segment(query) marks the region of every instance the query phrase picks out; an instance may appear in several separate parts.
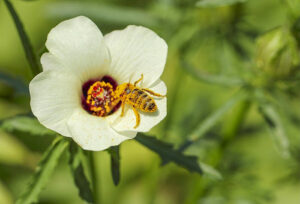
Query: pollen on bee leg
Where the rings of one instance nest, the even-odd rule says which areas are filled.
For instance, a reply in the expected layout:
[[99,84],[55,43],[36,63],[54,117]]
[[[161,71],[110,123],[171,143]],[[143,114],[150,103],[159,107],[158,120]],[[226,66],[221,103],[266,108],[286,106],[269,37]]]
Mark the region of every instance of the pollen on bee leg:
[[83,93],[82,98],[82,105],[85,110],[91,114],[100,117],[104,117],[116,111],[118,107],[115,103],[111,102],[116,100],[115,96],[114,91],[117,85],[117,83],[112,78],[108,76],[104,76],[102,79],[98,80],[91,80],[85,83],[82,88]]

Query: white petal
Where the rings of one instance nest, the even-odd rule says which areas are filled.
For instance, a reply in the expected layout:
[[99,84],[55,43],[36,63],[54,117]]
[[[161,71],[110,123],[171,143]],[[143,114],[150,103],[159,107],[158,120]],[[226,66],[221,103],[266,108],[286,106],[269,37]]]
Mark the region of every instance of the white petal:
[[78,109],[71,117],[68,122],[68,127],[73,139],[85,150],[100,151],[108,148],[112,146],[119,145],[123,141],[130,139],[136,136],[136,132],[132,132],[128,131],[128,132],[119,133],[112,129],[107,122],[105,118],[97,117],[89,114],[82,109]]
[[[147,113],[140,111],[139,110],[140,116],[140,124],[138,127],[134,129],[134,127],[136,123],[136,118],[132,109],[129,105],[125,105],[125,112],[123,117],[120,117],[121,113],[121,108],[116,112],[111,115],[108,119],[110,121],[111,125],[115,130],[120,131],[131,131],[146,132],[148,131],[162,120],[164,119],[167,113],[167,101],[166,97],[162,98],[157,97],[153,96],[153,98],[155,101],[158,108],[158,110],[154,113]],[[157,82],[153,84],[153,87],[148,88],[155,92],[163,95],[166,94],[167,89],[166,86],[163,81],[159,80]]]
[[104,36],[105,42],[109,50],[111,57],[111,66],[110,71],[111,75],[115,77],[119,83],[129,82],[130,79],[132,83],[134,81],[140,78],[142,73],[144,75],[143,86],[150,86],[159,79],[163,71],[166,62],[167,52],[167,45],[163,39],[159,37],[156,33],[144,27],[140,26],[132,26],[132,25],[125,28],[124,30],[114,31]]
[[105,45],[102,33],[94,23],[89,18],[82,16],[64,21],[59,24],[50,31],[46,42],[46,46],[51,54],[43,56],[42,63],[44,70],[50,69],[55,66],[48,65],[48,63],[56,64],[59,63],[63,65],[62,66],[78,76],[83,82],[93,77],[99,77],[107,72],[108,67],[110,60],[109,54]]
[[55,70],[51,70],[45,71],[39,74],[30,82],[29,87],[31,99],[30,103],[33,114],[35,115],[40,122],[42,124],[48,128],[57,132],[64,136],[71,137],[66,125],[66,122],[73,113],[75,109],[81,106],[80,95],[81,84],[77,78],[70,74],[61,70],[59,71]]
[[61,63],[60,64],[59,59],[50,53],[44,53],[41,57],[41,63],[44,71],[54,69],[65,69]]

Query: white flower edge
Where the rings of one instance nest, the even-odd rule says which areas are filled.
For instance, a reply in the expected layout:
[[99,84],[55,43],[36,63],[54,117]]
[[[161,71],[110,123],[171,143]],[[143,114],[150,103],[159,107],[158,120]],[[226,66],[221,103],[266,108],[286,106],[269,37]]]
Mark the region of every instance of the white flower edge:
[[96,117],[92,115],[86,113],[84,109],[78,108],[73,114],[68,121],[67,124],[68,127],[73,139],[84,149],[96,151],[100,151],[112,146],[118,145],[122,142],[128,139],[134,138],[136,136],[136,132],[126,131],[128,132],[118,132],[112,129],[107,123],[104,118]]
[[30,103],[31,109],[33,113],[37,118],[41,124],[54,131],[55,131],[64,136],[71,137],[71,135],[68,130],[66,123],[73,113],[75,109],[81,106],[80,101],[80,97],[78,97],[78,88],[80,88],[80,81],[74,76],[63,70],[58,71],[54,70],[47,70],[39,74],[30,82],[29,87],[30,94],[31,98]]
[[41,59],[44,71],[36,76],[30,83],[31,107],[33,113],[44,126],[59,133],[64,136],[71,137],[83,148],[87,150],[100,151],[119,144],[123,141],[135,137],[137,131],[145,132],[149,130],[159,122],[166,116],[166,98],[159,99],[154,97],[159,111],[153,115],[141,112],[141,125],[136,129],[133,128],[135,123],[135,117],[131,108],[127,106],[124,117],[120,118],[120,109],[108,117],[99,117],[93,116],[86,112],[81,106],[81,92],[82,84],[89,79],[105,75],[109,75],[116,79],[119,84],[125,82],[133,82],[139,78],[141,74],[144,74],[144,79],[140,86],[151,89],[156,92],[166,94],[166,86],[159,78],[163,71],[166,60],[167,52],[167,46],[165,42],[151,30],[140,26],[129,26],[123,30],[113,32],[103,37],[100,31],[94,23],[88,18],[81,16],[62,22],[51,30],[48,36],[46,44],[49,52],[44,54]]

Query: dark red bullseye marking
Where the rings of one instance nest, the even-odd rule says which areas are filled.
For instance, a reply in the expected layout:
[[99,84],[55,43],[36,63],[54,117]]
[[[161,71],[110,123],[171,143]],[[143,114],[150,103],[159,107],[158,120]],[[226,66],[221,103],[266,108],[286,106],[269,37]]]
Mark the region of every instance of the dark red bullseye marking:
[[110,76],[106,75],[101,78],[97,79],[91,79],[86,82],[82,85],[82,95],[81,99],[82,107],[90,114],[102,117],[109,115],[117,111],[120,106],[119,102],[116,106],[114,102],[117,98],[114,98],[114,92],[118,85],[116,81]]

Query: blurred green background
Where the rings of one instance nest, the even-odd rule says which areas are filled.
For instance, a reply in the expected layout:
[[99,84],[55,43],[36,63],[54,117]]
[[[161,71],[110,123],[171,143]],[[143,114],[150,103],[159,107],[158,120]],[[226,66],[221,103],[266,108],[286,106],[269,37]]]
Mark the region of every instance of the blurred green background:
[[[255,72],[256,38],[279,26],[291,27],[293,16],[287,2],[300,2],[296,0],[287,1],[273,0],[251,0],[224,6],[207,6],[195,0],[89,0],[82,1],[46,0],[24,1],[16,0],[13,3],[23,23],[34,48],[38,55],[45,52],[44,44],[50,29],[63,20],[80,15],[84,15],[92,19],[105,34],[117,29],[122,29],[131,23],[148,27],[165,39],[169,46],[167,63],[162,79],[166,82],[168,89],[168,116],[161,124],[151,130],[151,134],[178,147],[187,140],[188,135],[211,114],[234,96],[241,86],[233,83],[237,78],[256,84],[267,77],[269,97],[278,104],[277,108],[289,142],[290,156],[284,156],[271,135],[265,119],[261,115],[257,103],[250,101],[240,101],[225,114],[202,138],[188,147],[185,152],[199,157],[199,161],[204,162],[214,167],[219,173],[200,175],[188,171],[171,163],[161,167],[161,160],[157,155],[135,141],[126,141],[121,146],[121,184],[115,188],[111,179],[109,154],[105,152],[97,152],[97,171],[101,203],[139,204],[143,203],[166,204],[197,203],[202,204],[254,204],[258,203],[287,204],[300,204],[300,118],[298,84],[290,90],[285,80],[274,81],[263,74]],[[42,136],[27,127],[26,121],[16,121],[14,125],[2,123],[0,134],[0,203],[7,204],[14,203],[26,185],[43,153],[54,138],[46,131]],[[27,85],[32,77],[15,25],[3,1],[0,1],[0,71]],[[50,204],[67,204],[84,203],[79,197],[67,163],[68,157],[65,153],[40,198],[39,203]],[[29,97],[23,89],[13,89],[4,77],[0,77],[0,119],[10,118],[20,114],[30,113]],[[25,128],[12,128],[24,124]]]

